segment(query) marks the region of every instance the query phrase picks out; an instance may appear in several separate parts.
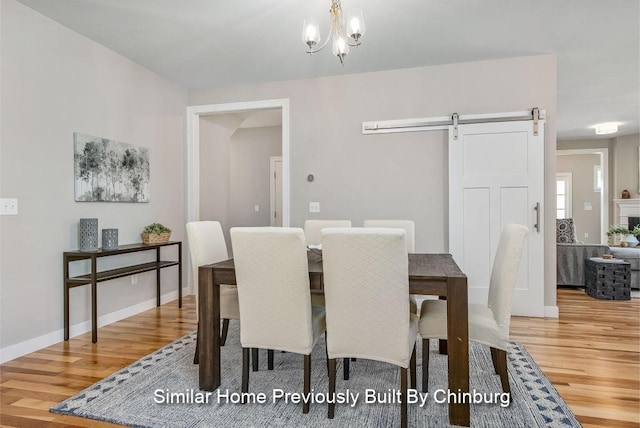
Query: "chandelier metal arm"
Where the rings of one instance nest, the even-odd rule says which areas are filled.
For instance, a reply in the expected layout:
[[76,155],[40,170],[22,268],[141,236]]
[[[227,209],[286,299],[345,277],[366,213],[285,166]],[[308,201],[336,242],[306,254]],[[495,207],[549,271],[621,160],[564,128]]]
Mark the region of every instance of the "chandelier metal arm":
[[305,53],[314,54],[324,49],[331,39],[334,41],[334,54],[336,54],[342,63],[344,58],[348,53],[348,47],[357,47],[361,45],[360,37],[364,34],[364,23],[360,12],[360,21],[355,20],[356,24],[350,23],[350,30],[353,34],[344,31],[343,13],[340,0],[331,0],[331,7],[329,11],[331,16],[329,33],[323,42],[318,46],[317,44],[320,40],[318,24],[311,24],[303,28],[303,41],[308,47]]

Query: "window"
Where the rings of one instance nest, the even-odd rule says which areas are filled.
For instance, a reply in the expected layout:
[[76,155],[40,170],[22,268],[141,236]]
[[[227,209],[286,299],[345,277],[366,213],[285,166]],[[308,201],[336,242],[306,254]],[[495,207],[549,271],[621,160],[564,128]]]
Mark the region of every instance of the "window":
[[572,182],[571,184],[572,177],[572,173],[557,173],[556,176],[557,212],[556,219],[571,218],[572,216],[572,203],[571,192]]
[[593,170],[594,168],[593,178],[594,176],[594,192],[601,192],[602,188],[602,184],[603,180],[602,171],[601,165],[594,165]]

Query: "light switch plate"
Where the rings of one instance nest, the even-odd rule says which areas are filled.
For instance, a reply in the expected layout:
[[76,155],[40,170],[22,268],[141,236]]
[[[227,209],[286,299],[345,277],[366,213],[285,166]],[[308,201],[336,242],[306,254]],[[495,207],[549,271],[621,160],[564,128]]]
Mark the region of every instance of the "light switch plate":
[[2,198],[0,201],[0,215],[18,215],[18,200],[15,198]]
[[309,205],[309,212],[312,213],[319,213],[320,211],[320,203],[318,202],[310,202]]

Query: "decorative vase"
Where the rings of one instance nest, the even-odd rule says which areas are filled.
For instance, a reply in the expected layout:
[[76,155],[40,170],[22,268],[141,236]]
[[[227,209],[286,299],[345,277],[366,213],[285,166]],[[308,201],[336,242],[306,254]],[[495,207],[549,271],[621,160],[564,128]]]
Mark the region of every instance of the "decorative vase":
[[621,242],[622,243],[626,243],[628,247],[633,247],[638,246],[639,242],[636,236],[632,234],[628,234],[626,235],[625,235]]
[[107,229],[102,229],[102,250],[114,250],[118,249],[118,229],[114,228]]
[[98,251],[98,218],[81,218],[79,225],[79,246],[80,251]]

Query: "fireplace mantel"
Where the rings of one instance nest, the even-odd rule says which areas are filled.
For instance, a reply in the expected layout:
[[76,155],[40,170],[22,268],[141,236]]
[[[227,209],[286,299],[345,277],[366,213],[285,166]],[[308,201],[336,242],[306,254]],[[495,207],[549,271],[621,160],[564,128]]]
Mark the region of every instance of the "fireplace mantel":
[[636,199],[615,199],[613,200],[616,206],[618,213],[618,222],[617,224],[623,227],[628,227],[629,224],[628,221],[629,216],[636,217],[640,216],[640,198]]

